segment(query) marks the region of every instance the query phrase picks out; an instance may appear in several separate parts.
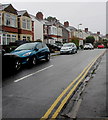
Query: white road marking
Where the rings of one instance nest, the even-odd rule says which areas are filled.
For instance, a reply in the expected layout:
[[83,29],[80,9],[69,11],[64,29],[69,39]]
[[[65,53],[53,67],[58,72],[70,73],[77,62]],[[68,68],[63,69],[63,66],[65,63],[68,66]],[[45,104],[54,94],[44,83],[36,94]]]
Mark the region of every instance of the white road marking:
[[47,67],[37,71],[33,73],[27,75],[14,81],[14,82],[18,82],[25,79],[26,78],[27,78],[33,75],[43,71],[49,68],[53,67],[53,65],[51,65]]

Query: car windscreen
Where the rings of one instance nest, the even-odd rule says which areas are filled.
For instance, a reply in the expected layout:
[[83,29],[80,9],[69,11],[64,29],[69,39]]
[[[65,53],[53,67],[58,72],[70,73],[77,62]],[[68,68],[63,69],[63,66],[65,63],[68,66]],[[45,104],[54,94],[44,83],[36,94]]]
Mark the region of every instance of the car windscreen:
[[24,44],[15,49],[16,50],[30,50],[35,48],[36,44],[37,43],[28,43]]
[[63,47],[71,47],[73,45],[71,44],[64,44]]

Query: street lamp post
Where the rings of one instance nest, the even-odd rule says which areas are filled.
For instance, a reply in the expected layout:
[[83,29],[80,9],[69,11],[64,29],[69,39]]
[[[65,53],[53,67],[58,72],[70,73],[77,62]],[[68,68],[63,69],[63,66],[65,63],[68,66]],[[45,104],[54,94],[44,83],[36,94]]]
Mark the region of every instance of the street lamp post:
[[[80,24],[82,23],[78,24],[78,38],[80,38],[79,34],[80,33],[79,30],[79,26],[83,24]],[[79,46],[80,44],[80,39],[79,40]]]

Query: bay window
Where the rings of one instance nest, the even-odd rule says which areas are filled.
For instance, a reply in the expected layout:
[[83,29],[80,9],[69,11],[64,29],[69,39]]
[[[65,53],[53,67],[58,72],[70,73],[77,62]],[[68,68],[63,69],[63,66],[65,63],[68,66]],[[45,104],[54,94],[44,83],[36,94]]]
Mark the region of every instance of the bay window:
[[27,29],[30,29],[30,20],[27,20]]
[[7,14],[7,12],[4,16],[5,20],[5,24],[6,26],[17,27],[17,17],[13,15]]
[[3,34],[3,39],[2,37],[3,42],[2,40],[4,46],[5,45],[7,44],[6,35],[7,34]]
[[22,28],[29,30],[30,30],[31,25],[31,21],[27,19],[22,19]]
[[8,45],[11,41],[11,35],[7,34],[7,43]]
[[16,40],[16,35],[12,35],[12,42],[15,42]]
[[24,18],[22,21],[22,26],[25,30],[26,28],[26,20]]

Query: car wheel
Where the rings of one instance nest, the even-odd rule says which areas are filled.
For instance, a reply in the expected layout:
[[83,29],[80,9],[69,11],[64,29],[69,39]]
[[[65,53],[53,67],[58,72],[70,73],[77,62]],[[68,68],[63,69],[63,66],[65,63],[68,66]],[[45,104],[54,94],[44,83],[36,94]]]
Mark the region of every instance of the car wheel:
[[70,52],[73,54],[75,54],[75,50],[74,49]]
[[36,57],[32,57],[31,64],[32,65],[36,65],[37,61]]
[[21,67],[21,61],[17,59],[15,62],[14,68],[17,72]]
[[47,60],[45,61],[49,61],[50,59],[50,54],[47,54],[45,59]]

